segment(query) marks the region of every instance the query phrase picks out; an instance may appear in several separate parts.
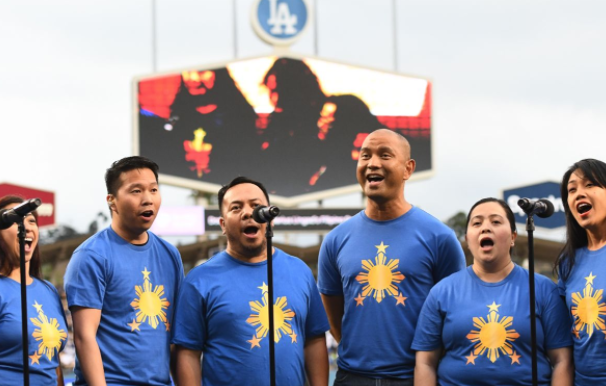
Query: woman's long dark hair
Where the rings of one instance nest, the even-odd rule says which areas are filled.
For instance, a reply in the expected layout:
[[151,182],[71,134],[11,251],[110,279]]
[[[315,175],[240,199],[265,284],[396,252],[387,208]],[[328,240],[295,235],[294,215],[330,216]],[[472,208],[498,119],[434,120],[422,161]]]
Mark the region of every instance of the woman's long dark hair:
[[[20,267],[20,256],[13,256],[7,253],[7,246],[0,240],[0,275],[9,276],[12,271]],[[41,268],[41,261],[39,249],[39,242],[35,248],[30,261],[29,270],[29,275],[38,279],[42,279]],[[19,204],[25,201],[22,197],[12,195],[8,195],[0,198],[0,209],[4,209],[11,204]],[[37,223],[38,219],[37,212],[32,212],[32,213]]]
[[606,188],[606,163],[595,159],[585,159],[575,163],[565,172],[560,186],[561,194],[566,220],[566,242],[555,263],[554,268],[554,273],[560,277],[564,282],[568,278],[574,266],[575,262],[576,250],[588,246],[587,231],[580,226],[572,214],[568,202],[568,183],[572,174],[577,170],[588,180],[602,188]]

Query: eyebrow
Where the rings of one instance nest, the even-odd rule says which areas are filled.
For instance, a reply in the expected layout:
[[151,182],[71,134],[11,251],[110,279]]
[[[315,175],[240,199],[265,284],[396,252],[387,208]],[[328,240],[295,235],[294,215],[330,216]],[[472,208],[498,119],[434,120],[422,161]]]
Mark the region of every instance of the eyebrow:
[[129,188],[137,187],[154,186],[158,186],[158,184],[155,180],[154,182],[147,184],[148,183],[135,182],[126,186]]
[[[487,216],[489,218],[494,217],[505,218],[502,215],[498,214],[494,213],[496,214],[491,214]],[[470,221],[477,218],[484,218],[484,216],[482,215],[474,215],[470,220]]]

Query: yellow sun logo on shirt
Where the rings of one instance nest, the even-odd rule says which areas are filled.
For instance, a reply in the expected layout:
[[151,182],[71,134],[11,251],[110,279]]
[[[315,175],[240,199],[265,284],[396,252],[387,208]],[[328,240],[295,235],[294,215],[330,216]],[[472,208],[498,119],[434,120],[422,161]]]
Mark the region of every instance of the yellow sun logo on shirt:
[[30,321],[37,327],[31,336],[40,342],[38,348],[37,352],[30,356],[33,365],[35,363],[39,364],[40,355],[46,355],[49,361],[59,352],[63,341],[65,341],[67,337],[65,330],[59,328],[60,326],[56,318],[48,318],[42,310],[42,305],[36,301],[33,305],[36,309],[38,313],[38,318],[30,318]]
[[583,297],[580,292],[572,293],[572,301],[574,305],[571,308],[571,313],[574,319],[574,332],[578,338],[578,333],[585,329],[588,335],[591,336],[595,329],[605,331],[606,325],[602,316],[606,315],[606,303],[602,302],[602,298],[603,290],[601,289],[594,291],[593,284],[593,280],[597,277],[590,272],[590,276],[586,277],[586,285],[583,291]]
[[[406,278],[401,272],[395,271],[398,267],[399,263],[399,259],[391,259],[387,262],[386,250],[389,246],[381,242],[381,245],[376,245],[377,251],[374,264],[370,259],[362,261],[362,267],[365,272],[360,272],[356,278],[359,283],[364,286],[361,293],[355,301],[359,304],[363,305],[363,299],[371,294],[379,304],[387,296],[394,297],[398,295],[398,288],[396,285]],[[400,294],[400,298],[396,304],[404,304],[405,297]]]
[[509,316],[505,316],[499,319],[498,308],[501,307],[494,302],[490,305],[488,305],[489,313],[486,320],[482,317],[473,317],[473,325],[479,330],[472,330],[466,337],[475,344],[474,349],[471,355],[473,359],[468,358],[468,364],[476,359],[474,355],[481,355],[485,354],[493,364],[499,358],[501,353],[507,355],[512,359],[512,363],[519,363],[519,357],[513,349],[512,342],[521,336],[513,329],[509,329],[513,323],[513,317]]
[[142,271],[144,280],[143,286],[136,285],[135,290],[137,297],[129,304],[137,311],[136,318],[132,322],[127,324],[131,327],[131,331],[140,330],[139,325],[146,322],[153,328],[156,329],[160,322],[165,323],[167,332],[169,328],[166,311],[171,303],[164,297],[164,286],[160,285],[152,286],[149,276],[152,273],[146,269]]
[[[251,349],[255,347],[260,347],[260,341],[267,336],[269,329],[269,308],[268,287],[264,282],[260,287],[262,294],[262,302],[256,301],[249,302],[250,307],[253,312],[248,318],[246,322],[256,327],[256,332],[252,339],[247,341],[251,344]],[[286,297],[277,297],[276,302],[273,306],[274,318],[274,340],[277,344],[284,334],[291,338],[291,343],[297,343],[297,335],[292,328],[290,323],[295,316],[295,312],[290,309],[286,309],[287,305],[287,301]]]

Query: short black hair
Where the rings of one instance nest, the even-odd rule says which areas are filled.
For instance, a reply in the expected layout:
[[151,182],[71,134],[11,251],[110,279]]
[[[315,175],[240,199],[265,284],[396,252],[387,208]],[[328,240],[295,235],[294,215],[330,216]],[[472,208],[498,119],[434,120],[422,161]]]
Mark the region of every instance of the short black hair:
[[124,172],[137,169],[149,169],[154,173],[157,183],[158,177],[159,166],[154,162],[142,156],[129,156],[131,157],[126,157],[114,162],[111,167],[107,169],[105,176],[106,186],[108,194],[116,195],[118,190],[120,187],[120,175]]
[[235,178],[229,183],[221,188],[218,192],[218,201],[219,209],[222,216],[222,211],[223,199],[227,191],[233,187],[243,183],[247,183],[252,184],[260,188],[265,196],[269,205],[270,201],[268,193],[266,189],[263,184],[259,182],[243,176],[240,176]]

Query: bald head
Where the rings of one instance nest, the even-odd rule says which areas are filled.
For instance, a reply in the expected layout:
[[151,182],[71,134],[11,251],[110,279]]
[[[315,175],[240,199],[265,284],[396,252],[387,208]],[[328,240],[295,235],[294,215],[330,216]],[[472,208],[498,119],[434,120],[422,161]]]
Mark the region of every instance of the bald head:
[[376,137],[381,137],[392,143],[393,146],[400,149],[402,153],[405,162],[411,158],[411,150],[410,145],[407,139],[402,135],[392,130],[386,128],[382,128],[374,131],[369,134],[366,138],[362,146],[363,149],[367,143],[371,140]]

